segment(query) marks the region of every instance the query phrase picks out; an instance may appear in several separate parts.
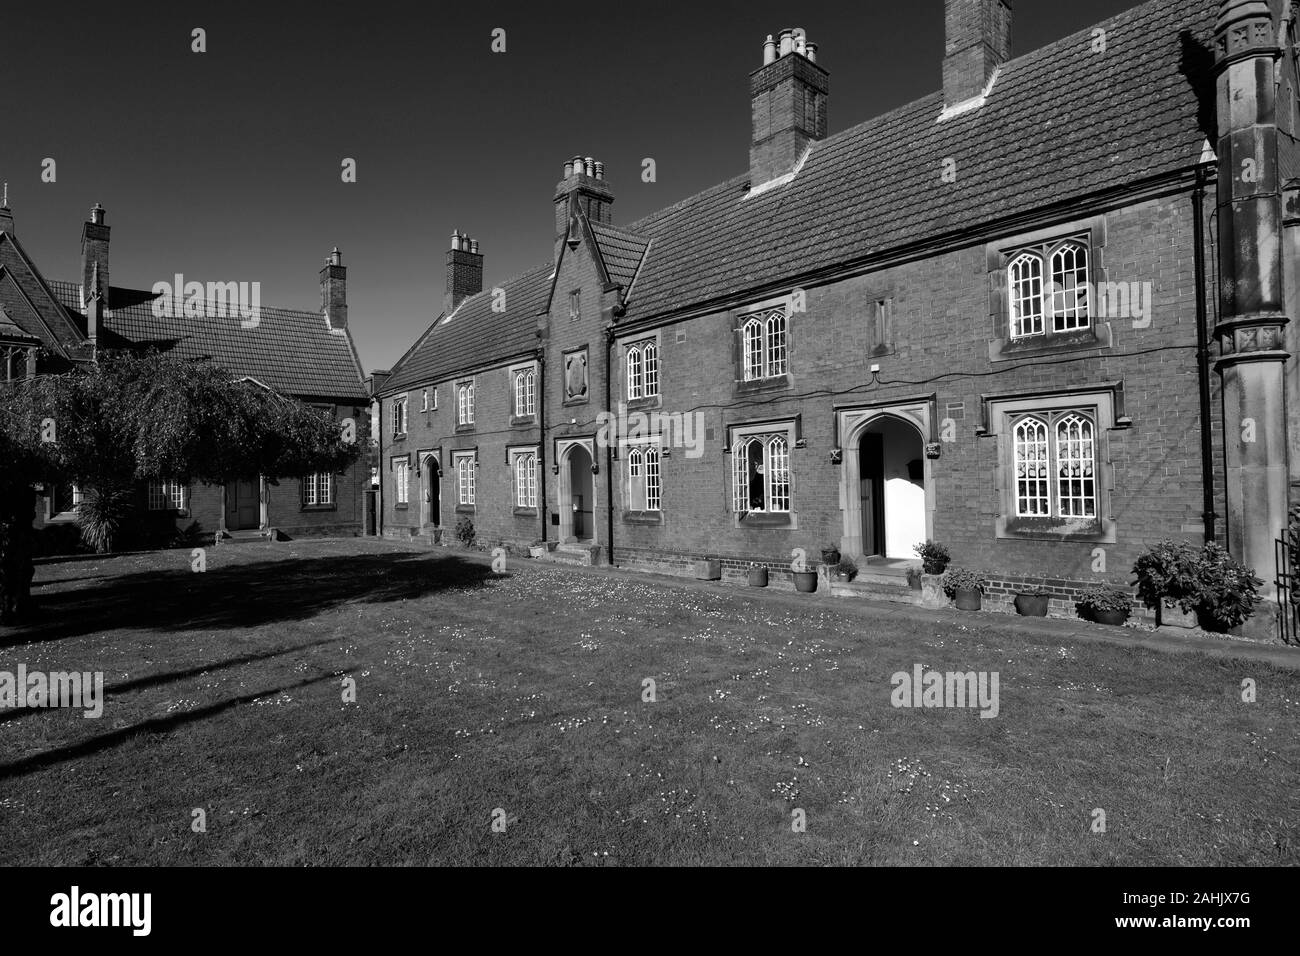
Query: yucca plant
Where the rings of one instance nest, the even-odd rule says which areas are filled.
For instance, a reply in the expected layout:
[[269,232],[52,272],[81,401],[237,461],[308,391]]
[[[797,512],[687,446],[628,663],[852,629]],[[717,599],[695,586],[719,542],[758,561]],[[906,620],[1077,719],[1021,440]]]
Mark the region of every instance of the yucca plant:
[[83,542],[98,553],[111,552],[121,530],[134,510],[134,494],[131,488],[113,487],[89,487],[84,490],[76,509]]

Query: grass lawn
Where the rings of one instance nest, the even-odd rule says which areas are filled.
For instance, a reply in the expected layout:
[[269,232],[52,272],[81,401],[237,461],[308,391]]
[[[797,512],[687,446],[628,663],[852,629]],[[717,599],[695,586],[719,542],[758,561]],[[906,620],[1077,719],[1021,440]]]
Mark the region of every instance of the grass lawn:
[[[36,590],[47,616],[37,627],[0,630],[0,669],[103,671],[107,698],[101,720],[61,710],[0,711],[0,864],[1209,864],[1296,864],[1300,858],[1300,673],[1264,665],[1056,639],[1006,629],[996,615],[885,616],[857,602],[573,569],[517,559],[498,577],[483,556],[361,540],[209,548],[206,573],[191,573],[187,550],[47,563],[38,569]],[[984,720],[976,710],[894,708],[890,675],[919,664],[942,671],[998,672],[1001,713]],[[1242,703],[1240,685],[1247,676],[1258,684],[1258,702]],[[196,807],[206,811],[206,833],[190,828]],[[1095,808],[1106,811],[1105,833],[1091,832]],[[344,678],[356,681],[356,703],[344,702]],[[806,833],[792,830],[795,809],[806,815]],[[655,702],[642,700],[645,680],[655,681]]]

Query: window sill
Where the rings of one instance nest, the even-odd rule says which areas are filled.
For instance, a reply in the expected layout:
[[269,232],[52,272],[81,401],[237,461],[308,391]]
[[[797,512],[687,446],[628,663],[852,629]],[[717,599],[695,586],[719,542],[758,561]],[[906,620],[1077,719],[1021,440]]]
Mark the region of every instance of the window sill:
[[394,503],[394,511],[404,511],[408,510],[409,505],[405,503]]
[[513,511],[513,514],[518,517],[536,517],[538,514],[538,509],[535,507],[516,506]]
[[337,504],[327,504],[301,505],[301,512],[316,512],[337,511]]
[[455,508],[455,513],[466,514],[474,514],[476,510],[475,506],[471,504],[458,504]]
[[1110,544],[1116,543],[1116,524],[1113,520],[1049,518],[997,517],[997,537],[1001,539],[1064,541],[1087,543]]
[[797,527],[794,514],[789,512],[749,512],[743,515],[735,514],[736,526],[743,529],[765,530],[770,529],[792,529]]
[[749,380],[736,380],[733,391],[734,395],[744,395],[771,392],[789,389],[792,384],[790,373],[768,378]]
[[633,399],[626,400],[626,407],[629,412],[636,411],[643,411],[649,409],[657,409],[662,407],[662,399],[660,395],[656,395]]
[[512,415],[510,423],[512,427],[528,427],[536,424],[536,414],[520,416],[518,415]]
[[1040,335],[1016,340],[998,339],[989,343],[990,362],[1018,360],[1062,353],[1111,348],[1113,344],[1110,323],[1075,332]]
[[459,434],[466,433],[472,433],[475,429],[475,424],[472,422],[466,423],[457,424],[455,428],[455,433]]
[[663,516],[661,511],[626,511],[622,513],[622,519],[623,523],[633,525],[663,525]]

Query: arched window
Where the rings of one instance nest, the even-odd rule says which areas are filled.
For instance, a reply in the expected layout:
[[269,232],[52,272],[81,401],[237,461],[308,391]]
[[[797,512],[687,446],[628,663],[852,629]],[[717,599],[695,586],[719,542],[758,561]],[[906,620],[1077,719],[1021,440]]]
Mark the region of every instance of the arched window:
[[1090,420],[1076,413],[1072,413],[1061,419],[1056,426],[1057,491],[1060,515],[1073,517],[1095,517],[1097,512],[1094,427]]
[[458,425],[472,424],[474,420],[474,386],[471,382],[460,384],[457,388],[457,401]]
[[1068,241],[1059,246],[1051,255],[1051,311],[1054,331],[1059,332],[1087,328],[1089,324],[1088,271],[1088,249],[1080,242]]
[[1018,516],[1050,516],[1048,473],[1048,432],[1046,424],[1038,418],[1029,417],[1018,422],[1013,428],[1014,446],[1014,463],[1016,478],[1016,512]]
[[748,381],[764,378],[765,372],[763,323],[755,316],[745,323],[742,333],[744,356],[744,379]]
[[520,417],[531,416],[535,414],[535,374],[532,368],[515,372],[515,416]]
[[475,462],[473,454],[457,455],[456,464],[458,495],[458,502],[463,505],[475,505]]
[[647,342],[642,350],[644,373],[643,397],[651,397],[659,395],[658,363],[657,358],[657,345],[653,342]]
[[628,510],[633,511],[640,511],[645,509],[645,499],[646,495],[644,454],[641,448],[633,447],[628,450],[627,456],[628,496]]
[[785,374],[787,361],[786,328],[786,318],[783,310],[773,310],[768,316],[765,327],[767,360],[766,377],[772,377]]
[[643,375],[643,365],[642,352],[640,346],[632,346],[627,353],[627,399],[638,399],[642,397],[644,384]]
[[791,508],[791,489],[788,442],[784,434],[751,435],[738,440],[733,451],[733,511],[742,514],[752,512],[787,513]]
[[652,445],[646,449],[644,459],[645,483],[644,501],[645,511],[657,511],[661,510],[662,487],[660,469],[660,458],[658,446]]
[[522,452],[515,455],[515,476],[516,506],[523,508],[537,508],[537,495],[536,454],[532,452]]
[[774,512],[788,512],[790,508],[790,485],[788,444],[783,436],[775,436],[767,442],[768,510]]
[[1011,320],[1011,335],[1014,339],[1043,333],[1043,260],[1034,253],[1024,252],[1014,258],[1008,268]]

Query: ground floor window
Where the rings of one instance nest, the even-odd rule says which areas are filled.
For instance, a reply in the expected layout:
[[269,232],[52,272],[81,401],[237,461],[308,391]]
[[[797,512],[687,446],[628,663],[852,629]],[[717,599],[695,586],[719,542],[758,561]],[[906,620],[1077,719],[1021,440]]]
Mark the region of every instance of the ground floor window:
[[400,505],[405,505],[409,503],[409,461],[406,456],[392,459],[392,469],[394,480],[395,502]]
[[658,441],[630,445],[626,454],[626,471],[628,511],[660,511],[662,498],[661,460]]
[[522,508],[537,508],[537,453],[532,450],[513,452],[513,462],[516,506]]
[[733,447],[733,479],[732,498],[733,510],[737,513],[787,513],[791,511],[792,496],[789,453],[790,443],[786,428],[776,432],[742,434],[736,438]]
[[302,496],[303,504],[307,506],[317,506],[330,505],[334,503],[333,476],[327,473],[315,473],[304,478],[302,482]]
[[[155,480],[148,483],[148,504],[149,510],[156,511],[168,510],[177,511],[185,511],[187,504],[187,487],[182,483],[171,480]],[[78,489],[73,496],[79,501],[80,493]]]
[[458,504],[470,506],[475,505],[476,467],[476,456],[473,452],[453,455],[456,474]]

